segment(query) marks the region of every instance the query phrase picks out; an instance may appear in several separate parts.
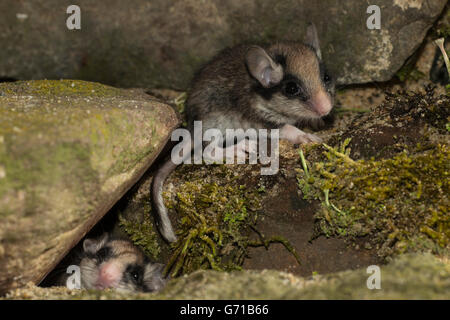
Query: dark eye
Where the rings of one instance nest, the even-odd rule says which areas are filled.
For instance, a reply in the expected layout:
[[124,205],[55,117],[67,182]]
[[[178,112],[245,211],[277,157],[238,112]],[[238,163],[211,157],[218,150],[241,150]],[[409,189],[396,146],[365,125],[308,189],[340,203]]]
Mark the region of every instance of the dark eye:
[[299,94],[300,92],[300,87],[297,83],[293,81],[290,81],[286,83],[284,87],[285,94],[288,96],[295,96]]
[[134,272],[131,274],[133,279],[137,282],[139,281],[140,277],[139,273],[138,272]]
[[323,81],[327,84],[331,82],[331,78],[329,74],[325,73],[324,72]]
[[135,265],[129,265],[126,270],[126,272],[131,280],[135,283],[139,283],[142,281],[143,271],[142,267]]

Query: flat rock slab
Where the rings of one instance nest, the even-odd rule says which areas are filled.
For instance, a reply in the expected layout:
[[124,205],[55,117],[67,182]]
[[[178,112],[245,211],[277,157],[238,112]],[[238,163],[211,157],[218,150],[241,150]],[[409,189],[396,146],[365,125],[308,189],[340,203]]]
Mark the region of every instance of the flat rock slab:
[[131,3],[118,0],[102,1],[80,0],[75,3],[81,8],[81,30],[68,30],[66,24],[68,3],[60,0],[48,0],[44,2],[16,1],[10,0],[0,2],[0,77],[10,77],[18,79],[49,79],[74,78],[100,82],[122,87],[159,87],[185,89],[195,71],[221,49],[243,42],[267,43],[279,40],[303,40],[307,23],[311,21],[317,25],[324,58],[340,84],[360,83],[389,80],[420,45],[427,31],[442,11],[448,0],[380,0],[375,3],[380,7],[381,29],[367,29],[366,21],[371,16],[366,12],[370,2],[358,0],[338,1],[283,0],[277,1],[251,0],[188,0],[184,1],[166,0],[136,0]]
[[[241,299],[259,300],[272,299],[277,300],[358,299],[447,299],[450,288],[450,266],[448,258],[439,259],[429,254],[402,255],[386,265],[379,265],[381,289],[369,289],[368,285],[376,283],[373,279],[375,275],[373,269],[368,272],[366,268],[357,269],[326,275],[316,275],[305,278],[301,278],[288,273],[273,270],[253,271],[248,270],[231,272],[220,272],[208,270],[197,271],[191,274],[171,280],[163,291],[156,293],[136,294],[111,291],[77,290],[69,290],[64,287],[42,288],[30,285],[25,288],[12,291],[7,295],[7,299],[96,299],[100,300],[109,299],[138,299],[217,300],[230,300]],[[166,310],[167,318],[176,318],[181,309]]]
[[142,175],[146,171],[166,142],[171,132],[180,123],[177,114],[170,106],[161,103],[139,90],[123,90],[89,82],[65,80],[57,81],[44,80],[0,84],[0,293],[30,281],[38,283],[85,234]]

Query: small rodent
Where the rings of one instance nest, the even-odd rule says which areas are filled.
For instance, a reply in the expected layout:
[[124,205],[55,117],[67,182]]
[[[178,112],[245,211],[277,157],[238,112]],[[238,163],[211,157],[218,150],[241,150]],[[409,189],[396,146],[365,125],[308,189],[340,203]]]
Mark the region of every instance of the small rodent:
[[99,239],[84,239],[81,252],[76,252],[76,257],[72,258],[69,263],[59,270],[58,275],[51,277],[56,280],[51,285],[65,286],[67,280],[70,275],[65,272],[69,264],[77,265],[80,269],[81,288],[86,289],[95,289],[100,290],[108,288],[112,288],[121,292],[150,292],[157,291],[163,288],[167,280],[163,276],[164,265],[159,263],[153,263],[146,257],[144,253],[129,240],[117,239],[112,237],[105,232]]
[[[225,129],[280,129],[280,138],[296,144],[322,141],[315,135],[304,132],[295,126],[312,121],[318,121],[332,110],[335,87],[333,79],[326,70],[322,60],[317,31],[314,25],[310,24],[307,29],[305,43],[291,42],[282,42],[264,47],[253,45],[240,45],[223,51],[210,61],[194,78],[187,98],[185,110],[188,128],[192,134],[194,121],[202,121],[203,132],[212,127],[220,130],[225,140]],[[161,234],[169,243],[177,240],[163,201],[162,190],[165,179],[177,167],[170,159],[162,165],[153,178],[151,195],[153,199],[155,220]]]

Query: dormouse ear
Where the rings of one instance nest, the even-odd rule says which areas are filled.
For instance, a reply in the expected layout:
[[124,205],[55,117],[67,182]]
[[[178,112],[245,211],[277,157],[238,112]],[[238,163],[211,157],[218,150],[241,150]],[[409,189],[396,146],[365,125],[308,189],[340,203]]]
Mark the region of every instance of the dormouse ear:
[[109,234],[105,233],[98,239],[85,239],[83,242],[83,250],[87,253],[95,254],[96,252],[104,246],[108,239],[108,235]]
[[307,28],[305,39],[305,43],[313,47],[316,52],[316,53],[320,60],[322,60],[321,50],[320,49],[319,40],[316,27],[313,23],[310,23]]
[[283,70],[282,66],[273,61],[270,57],[265,51],[265,50],[258,46],[252,46],[248,51],[246,55],[246,64],[251,75],[257,80],[258,80],[263,87],[268,88],[276,85],[280,83],[283,78]]

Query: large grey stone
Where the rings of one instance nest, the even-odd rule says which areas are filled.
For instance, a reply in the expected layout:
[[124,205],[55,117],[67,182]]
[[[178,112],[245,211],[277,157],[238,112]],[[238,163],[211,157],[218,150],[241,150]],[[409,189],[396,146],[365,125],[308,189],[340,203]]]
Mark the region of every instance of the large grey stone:
[[369,277],[374,274],[372,270],[369,274],[366,268],[352,270],[326,275],[318,275],[307,278],[300,278],[288,273],[273,270],[255,271],[218,272],[209,270],[204,270],[179,278],[171,280],[168,285],[162,292],[155,294],[122,294],[112,291],[90,291],[80,290],[70,291],[65,288],[39,288],[31,285],[23,289],[15,290],[8,294],[7,299],[165,299],[191,300],[214,299],[222,299],[226,300],[243,299],[259,300],[272,299],[282,300],[313,299],[447,299],[450,291],[450,265],[447,258],[439,259],[429,254],[403,255],[386,265],[380,265],[380,289],[369,289],[367,283],[374,283]]
[[307,22],[312,21],[317,25],[325,59],[341,84],[389,80],[420,44],[429,28],[444,8],[446,0],[382,0],[375,2],[381,8],[381,30],[369,30],[366,26],[368,2],[356,0],[315,1],[297,0],[266,1],[262,0],[206,0],[202,1],[192,0],[181,1],[169,0],[136,0],[131,3],[118,0],[100,1],[80,0],[76,2],[81,8],[81,30],[67,30],[65,22],[67,17],[66,8],[73,2],[60,0],[28,1],[3,0],[0,5],[0,77],[11,77],[20,79],[63,78],[77,78],[126,87],[137,87],[158,86],[185,89],[196,70],[222,48],[242,42],[269,42],[277,40],[302,40]]
[[0,294],[11,288],[18,287],[29,281],[38,283],[142,175],[146,171],[168,139],[170,133],[179,123],[176,113],[170,106],[158,102],[139,90],[124,90],[88,82],[67,80],[57,81],[30,81],[7,84],[0,84]]

